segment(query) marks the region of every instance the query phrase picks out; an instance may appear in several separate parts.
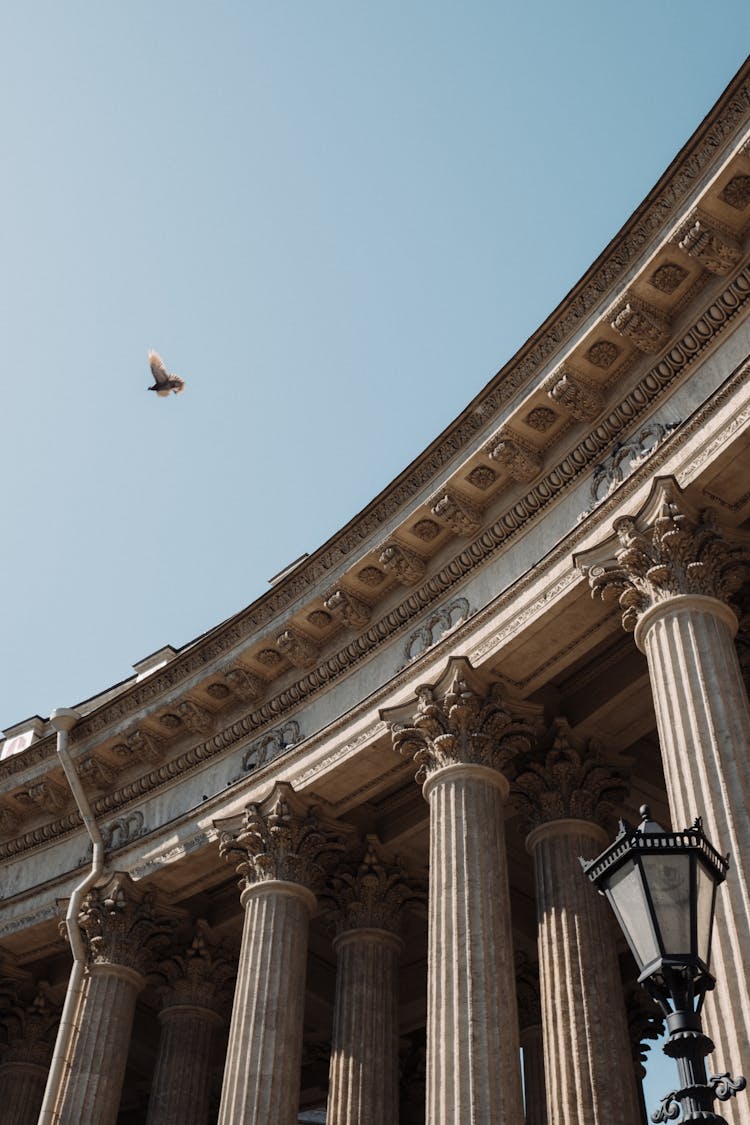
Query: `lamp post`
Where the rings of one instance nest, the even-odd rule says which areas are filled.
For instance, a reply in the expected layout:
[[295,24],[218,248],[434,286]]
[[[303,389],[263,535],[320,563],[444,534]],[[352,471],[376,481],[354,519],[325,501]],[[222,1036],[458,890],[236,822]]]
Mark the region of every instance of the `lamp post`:
[[585,873],[610,902],[638,965],[640,982],[650,993],[666,1015],[669,1036],[663,1051],[677,1063],[681,1087],[667,1094],[651,1118],[656,1123],[677,1119],[682,1111],[681,1124],[700,1121],[704,1125],[726,1125],[726,1120],[713,1112],[714,1100],[725,1101],[746,1086],[744,1077],[733,1078],[727,1073],[707,1078],[704,1058],[715,1048],[712,1040],[703,1033],[700,1014],[706,994],[716,983],[710,972],[711,938],[717,887],[724,881],[730,860],[717,852],[704,835],[700,818],[689,828],[679,832],[668,832],[650,818],[649,807],[641,806],[642,823],[636,828],[622,821],[617,839],[594,861],[580,859]]

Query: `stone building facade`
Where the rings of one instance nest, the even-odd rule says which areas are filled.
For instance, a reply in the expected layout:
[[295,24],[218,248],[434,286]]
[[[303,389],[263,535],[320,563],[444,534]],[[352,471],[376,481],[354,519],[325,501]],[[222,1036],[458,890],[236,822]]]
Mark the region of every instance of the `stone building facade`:
[[[742,70],[640,207],[561,305],[460,416],[365,510],[249,607],[178,652],[168,647],[135,667],[133,678],[80,705],[69,751],[106,843],[105,868],[82,905],[83,979],[47,1120],[70,1125],[282,1125],[323,1120],[333,1125],[624,1125],[642,1122],[641,1061],[659,1021],[632,982],[633,966],[605,906],[580,873],[578,857],[598,854],[622,815],[633,820],[644,801],[660,821],[683,828],[698,814],[732,865],[718,908],[714,957],[718,986],[706,1009],[717,1069],[750,1068],[750,709],[747,690],[750,632],[750,64]],[[0,1116],[16,1125],[34,1125],[39,1115],[72,965],[60,912],[91,863],[90,843],[57,756],[51,722],[36,717],[9,729],[0,748]],[[750,1125],[750,1098],[722,1110],[733,1125]]]

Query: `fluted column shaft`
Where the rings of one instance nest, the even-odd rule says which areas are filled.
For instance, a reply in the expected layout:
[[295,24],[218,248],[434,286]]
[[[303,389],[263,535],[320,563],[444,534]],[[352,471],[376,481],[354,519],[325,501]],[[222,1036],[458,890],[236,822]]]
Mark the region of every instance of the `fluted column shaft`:
[[218,1125],[295,1125],[298,1112],[309,919],[317,900],[312,892],[300,884],[271,880],[246,887],[241,896],[245,917]]
[[605,900],[591,893],[591,887],[582,875],[578,856],[597,855],[607,843],[607,836],[597,824],[585,820],[565,819],[545,823],[531,831],[526,844],[534,859],[538,921],[539,968],[547,1091],[547,1117],[550,1125],[637,1125],[639,1115],[623,992],[619,976],[615,937]]
[[481,765],[449,765],[429,775],[423,789],[430,806],[430,861],[427,1059],[427,1121],[432,1125],[518,1125],[523,1119],[513,955],[503,809],[509,785],[501,773]]
[[16,1125],[36,1125],[43,1098],[47,1075],[47,1070],[42,1066],[33,1063],[16,1061],[0,1065],[0,1118]]
[[403,942],[397,935],[380,929],[363,928],[344,932],[334,942],[337,958],[337,975],[327,1119],[331,1125],[380,1125],[398,1121],[398,1055],[399,1041],[398,1018],[398,964]]
[[70,1067],[59,1105],[59,1125],[80,1125],[85,1121],[101,1125],[116,1125],[137,996],[143,985],[143,977],[133,969],[119,965],[102,963],[90,966],[87,971]]
[[541,1023],[521,1028],[520,1039],[523,1056],[523,1065],[525,1108],[525,1125],[548,1125],[546,1099],[545,1065],[542,1028]]
[[213,1047],[216,1028],[221,1025],[221,1018],[215,1011],[197,1006],[181,1004],[163,1008],[160,1013],[161,1031],[157,1061],[150,1097],[146,1125],[209,1125]]
[[[733,640],[738,623],[730,607],[712,597],[685,594],[663,601],[644,613],[635,629],[635,640],[648,659],[672,823],[677,830],[688,825],[701,814],[708,837],[721,852],[730,852],[731,862],[726,886],[718,890],[711,967],[717,978],[716,991],[707,1003],[707,1027],[717,1046],[716,1063],[719,1069],[748,1070],[750,1066],[750,818],[750,770],[746,753],[750,743],[750,706]],[[750,1124],[750,1099],[741,1097],[721,1110],[732,1121]]]

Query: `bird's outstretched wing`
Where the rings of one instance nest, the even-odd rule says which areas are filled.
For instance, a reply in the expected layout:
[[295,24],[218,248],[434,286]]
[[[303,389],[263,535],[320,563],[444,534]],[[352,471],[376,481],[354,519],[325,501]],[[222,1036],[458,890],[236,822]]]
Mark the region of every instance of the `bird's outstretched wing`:
[[174,394],[179,394],[185,389],[185,381],[179,376],[172,374],[169,379],[170,386]]
[[150,350],[148,357],[152,374],[156,383],[161,385],[167,383],[169,379],[169,375],[163,361],[157,352]]

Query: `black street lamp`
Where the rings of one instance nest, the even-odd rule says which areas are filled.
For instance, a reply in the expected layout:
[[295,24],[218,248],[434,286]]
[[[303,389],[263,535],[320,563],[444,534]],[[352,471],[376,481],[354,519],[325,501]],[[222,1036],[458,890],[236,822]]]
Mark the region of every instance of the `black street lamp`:
[[727,1073],[707,1078],[704,1058],[715,1048],[710,1038],[703,1033],[700,1015],[706,992],[714,988],[715,980],[710,971],[711,937],[717,887],[724,881],[730,860],[718,853],[703,834],[701,818],[682,832],[668,832],[650,818],[649,807],[641,806],[642,823],[636,828],[622,821],[617,839],[595,860],[580,860],[586,874],[611,904],[640,970],[639,980],[663,1010],[670,1034],[663,1051],[677,1062],[681,1087],[666,1095],[651,1120],[657,1123],[676,1119],[682,1111],[681,1124],[700,1121],[704,1125],[727,1125],[725,1119],[712,1112],[715,1099],[725,1101],[747,1085],[743,1077],[734,1079]]

